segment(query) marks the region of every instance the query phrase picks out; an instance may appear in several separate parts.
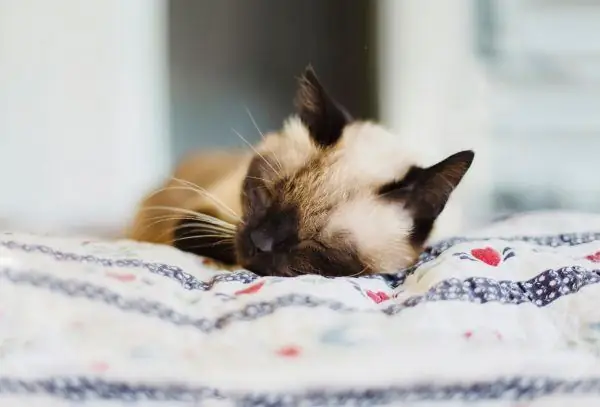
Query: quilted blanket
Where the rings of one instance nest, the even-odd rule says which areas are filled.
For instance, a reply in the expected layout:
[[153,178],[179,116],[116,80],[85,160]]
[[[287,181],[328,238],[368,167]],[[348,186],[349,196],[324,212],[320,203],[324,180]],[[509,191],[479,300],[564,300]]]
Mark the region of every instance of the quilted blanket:
[[218,270],[208,261],[167,247],[123,241],[115,242],[10,233],[0,233],[0,406],[231,405],[250,406],[419,405],[562,406],[568,403],[578,406],[600,406],[600,219],[592,216],[568,220],[553,214],[509,219],[484,231],[435,243],[423,253],[415,266],[392,275],[333,279],[310,275],[293,278],[262,278],[248,272]]

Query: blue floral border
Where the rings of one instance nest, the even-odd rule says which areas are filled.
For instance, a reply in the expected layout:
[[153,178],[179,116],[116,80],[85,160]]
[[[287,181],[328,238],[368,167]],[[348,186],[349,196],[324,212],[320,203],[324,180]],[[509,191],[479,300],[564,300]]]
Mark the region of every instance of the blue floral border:
[[294,393],[258,393],[226,392],[208,387],[192,387],[182,384],[145,384],[106,380],[90,377],[55,377],[33,380],[26,380],[8,377],[0,377],[0,399],[3,395],[36,396],[49,396],[53,398],[77,402],[100,400],[118,402],[164,402],[197,403],[212,400],[227,401],[239,406],[250,407],[290,407],[302,405],[318,406],[363,405],[388,405],[392,403],[405,402],[443,401],[447,400],[468,402],[483,401],[528,401],[550,396],[567,396],[600,395],[600,378],[590,378],[578,380],[567,380],[548,377],[517,377],[499,378],[494,380],[444,384],[422,384],[376,388],[356,388],[333,391],[318,389]]
[[441,281],[430,288],[425,294],[413,296],[400,303],[379,309],[361,309],[350,307],[338,301],[300,294],[289,294],[277,297],[272,300],[246,304],[243,308],[226,313],[214,319],[193,317],[176,311],[162,303],[141,298],[127,298],[105,287],[72,279],[60,279],[48,274],[32,271],[24,271],[11,268],[0,268],[0,278],[19,285],[27,285],[52,291],[59,294],[101,302],[127,312],[133,312],[160,319],[178,326],[191,326],[205,333],[222,329],[234,322],[255,320],[272,314],[278,310],[291,307],[324,308],[337,312],[382,312],[388,315],[395,315],[407,308],[411,308],[427,302],[442,301],[462,301],[474,303],[495,302],[514,305],[528,303],[543,307],[564,296],[576,293],[583,287],[600,282],[600,269],[587,269],[577,266],[570,266],[554,270],[546,270],[533,278],[522,282],[475,277],[462,280],[453,278]]
[[[29,244],[11,240],[7,241],[0,241],[0,246],[10,250],[16,250],[39,253],[51,256],[58,261],[67,261],[91,263],[107,267],[118,267],[141,268],[153,273],[178,281],[187,290],[210,290],[216,283],[237,281],[246,284],[253,282],[259,277],[255,274],[248,271],[241,271],[224,273],[217,275],[207,282],[201,281],[177,266],[154,262],[148,262],[138,259],[114,259],[89,255],[81,255],[76,253],[57,250],[45,245]],[[444,252],[456,244],[473,241],[479,241],[500,240],[509,242],[520,241],[531,243],[542,246],[558,247],[563,246],[573,246],[600,240],[600,232],[590,232],[588,233],[576,233],[542,236],[518,236],[505,238],[499,237],[482,238],[478,237],[469,238],[461,237],[449,238],[425,249],[414,265],[392,274],[381,274],[370,276],[370,278],[383,279],[390,287],[394,288],[402,284],[407,276],[414,272],[417,268],[437,258]]]

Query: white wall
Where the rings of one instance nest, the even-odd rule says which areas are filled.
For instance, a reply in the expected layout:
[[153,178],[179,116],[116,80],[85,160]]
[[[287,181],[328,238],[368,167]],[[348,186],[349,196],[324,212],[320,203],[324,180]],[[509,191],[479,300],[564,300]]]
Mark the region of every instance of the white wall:
[[[495,16],[499,23],[496,38],[498,53],[494,70],[495,88],[493,106],[496,125],[494,140],[496,147],[493,154],[495,183],[504,194],[510,194],[523,210],[554,205],[573,210],[598,212],[600,208],[596,170],[600,145],[600,40],[600,2],[567,0],[547,2],[528,0],[511,0],[498,3]],[[535,194],[522,192],[534,190]],[[508,161],[513,165],[502,165]]]
[[41,230],[108,229],[120,228],[127,219],[136,201],[145,190],[165,173],[168,163],[166,75],[166,5],[164,0],[105,0],[90,2],[78,0],[0,0],[0,225],[6,221],[11,227]]
[[473,0],[378,0],[378,8],[380,85],[381,97],[379,102],[383,121],[403,137],[410,138],[426,158],[432,163],[462,149],[476,149],[476,159],[465,181],[459,188],[451,206],[446,210],[441,235],[452,234],[460,228],[474,227],[485,218],[489,195],[489,169],[486,164],[489,160],[488,86],[484,70],[474,55],[474,37]]

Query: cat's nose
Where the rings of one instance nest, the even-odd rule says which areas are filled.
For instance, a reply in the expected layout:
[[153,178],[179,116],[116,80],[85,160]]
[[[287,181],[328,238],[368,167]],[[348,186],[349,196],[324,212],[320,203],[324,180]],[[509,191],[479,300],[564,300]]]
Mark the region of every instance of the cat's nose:
[[273,248],[274,242],[274,238],[264,231],[260,230],[255,230],[250,233],[250,238],[253,244],[257,249],[258,251],[263,252],[271,252]]

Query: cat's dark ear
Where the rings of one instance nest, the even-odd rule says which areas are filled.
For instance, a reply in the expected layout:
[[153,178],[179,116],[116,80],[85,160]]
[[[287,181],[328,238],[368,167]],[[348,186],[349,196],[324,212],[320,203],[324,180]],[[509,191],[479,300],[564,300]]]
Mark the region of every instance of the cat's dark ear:
[[319,81],[312,67],[308,66],[299,80],[295,101],[297,112],[301,120],[307,127],[313,140],[319,145],[326,147],[335,144],[341,136],[343,129],[352,119],[348,112],[331,97]]
[[384,199],[396,200],[402,203],[411,213],[415,221],[414,237],[416,241],[424,241],[431,230],[433,223],[443,210],[451,194],[458,185],[470,167],[474,158],[474,151],[467,150],[452,155],[432,166],[427,168],[412,167],[402,180],[393,182],[383,186],[379,192]]

